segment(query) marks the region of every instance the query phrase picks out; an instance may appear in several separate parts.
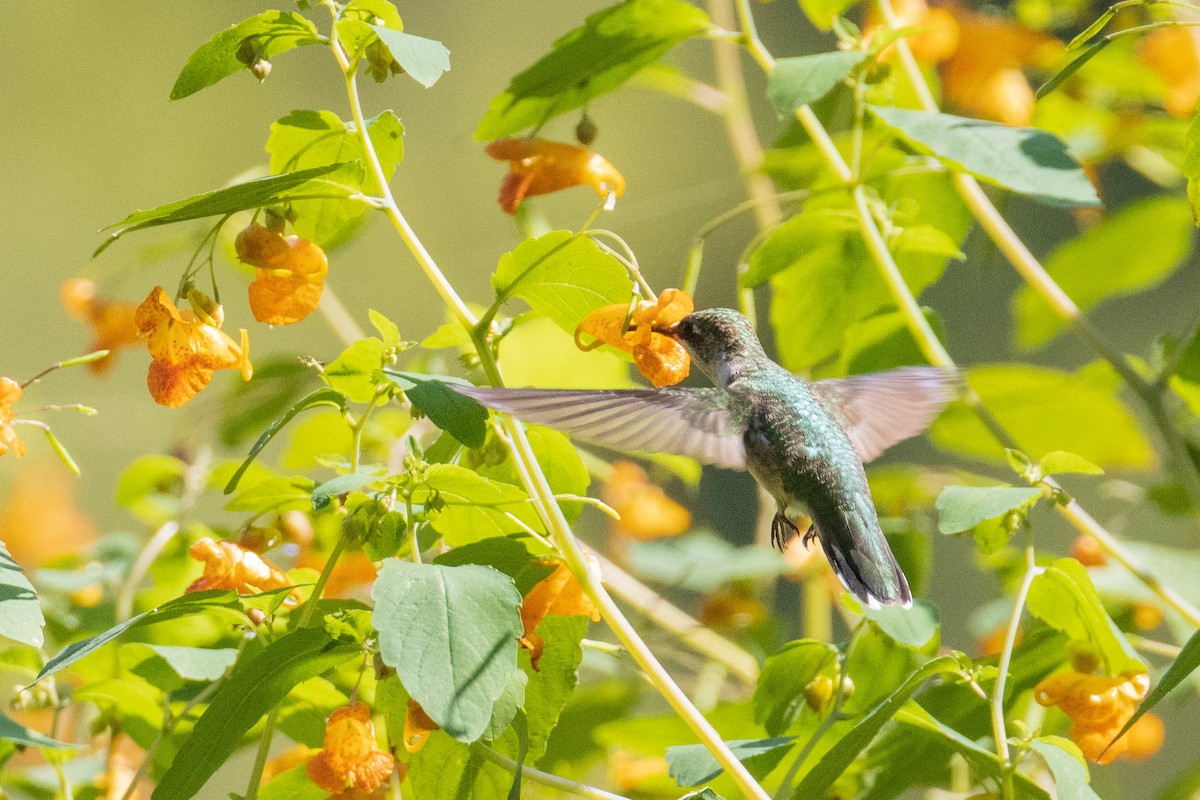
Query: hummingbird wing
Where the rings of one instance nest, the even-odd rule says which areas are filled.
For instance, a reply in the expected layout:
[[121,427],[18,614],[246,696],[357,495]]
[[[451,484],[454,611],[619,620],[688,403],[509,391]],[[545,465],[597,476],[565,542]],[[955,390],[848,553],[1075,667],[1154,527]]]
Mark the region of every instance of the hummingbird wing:
[[735,420],[727,405],[725,392],[715,389],[582,390],[489,388],[447,384],[452,389],[490,408],[509,413],[525,422],[545,425],[602,445],[618,449],[670,453],[691,457],[703,463],[745,470],[744,421]]
[[919,434],[925,430],[945,405],[958,394],[956,373],[932,367],[908,367],[885,372],[813,382],[813,390],[843,427],[862,461],[870,461],[896,443]]

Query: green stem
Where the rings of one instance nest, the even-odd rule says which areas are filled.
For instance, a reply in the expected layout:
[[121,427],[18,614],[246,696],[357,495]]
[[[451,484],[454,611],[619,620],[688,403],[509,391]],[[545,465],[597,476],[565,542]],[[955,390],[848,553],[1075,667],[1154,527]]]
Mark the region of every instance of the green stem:
[[485,745],[479,744],[473,748],[475,752],[479,753],[489,760],[515,774],[519,771],[522,777],[530,782],[593,800],[630,800],[625,797],[596,787],[556,776],[516,762]]
[[990,704],[993,735],[1002,773],[1002,793],[1004,800],[1014,800],[1013,770],[1014,766],[1008,744],[1005,721],[1004,698],[1007,678],[1021,618],[1032,581],[1041,570],[1036,564],[1033,542],[1026,528],[1027,544],[1025,551],[1026,569],[1015,599],[998,665],[998,672]]

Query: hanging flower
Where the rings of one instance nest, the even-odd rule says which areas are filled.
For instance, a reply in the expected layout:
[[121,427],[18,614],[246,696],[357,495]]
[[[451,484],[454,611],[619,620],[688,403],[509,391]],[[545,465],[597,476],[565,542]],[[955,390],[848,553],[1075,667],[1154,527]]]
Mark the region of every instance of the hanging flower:
[[684,507],[667,496],[661,488],[650,482],[646,472],[630,461],[617,461],[612,464],[612,471],[605,481],[602,491],[602,500],[620,514],[620,520],[614,521],[613,526],[616,532],[639,541],[645,541],[681,534],[690,528],[692,520],[691,513]]
[[579,185],[590,185],[602,199],[610,194],[621,196],[625,189],[625,178],[603,156],[585,147],[534,138],[504,138],[491,142],[486,149],[487,154],[496,160],[510,162],[510,170],[502,182],[498,201],[505,212],[513,215],[525,197],[544,194]]
[[[185,589],[187,593],[215,589],[231,589],[241,593],[251,593],[289,587],[293,585],[287,575],[275,565],[253,552],[244,549],[234,542],[214,540],[206,537],[193,544],[188,552],[192,557],[204,563],[204,574]],[[296,606],[301,596],[293,591],[284,603]]]
[[335,710],[326,721],[323,749],[309,760],[306,767],[307,776],[317,787],[335,794],[341,794],[348,791],[371,792],[383,785],[393,772],[395,764],[393,756],[378,747],[369,707],[360,701]]
[[544,647],[544,640],[535,630],[545,617],[551,614],[566,616],[586,616],[595,621],[600,621],[600,613],[565,563],[558,563],[551,574],[534,585],[522,600],[520,613],[524,631],[519,643],[530,651],[532,667],[536,670]]
[[196,315],[189,311],[180,312],[162,287],[157,285],[136,311],[136,322],[140,335],[146,338],[152,359],[147,381],[150,392],[156,402],[171,407],[179,407],[191,399],[211,381],[214,370],[239,368],[244,380],[250,380],[253,370],[249,360],[248,333],[242,328],[240,345],[219,328],[221,313],[220,306],[214,306],[208,316],[216,325],[196,319]]
[[26,446],[17,435],[13,422],[14,418],[13,405],[21,398],[23,391],[22,387],[15,381],[6,377],[0,377],[0,457],[11,451],[18,457],[22,457],[26,451]]
[[1193,31],[1183,27],[1168,27],[1154,30],[1141,41],[1138,52],[1139,60],[1162,77],[1167,86],[1164,107],[1171,116],[1191,119],[1200,100],[1200,51]]
[[408,702],[403,735],[403,743],[407,752],[414,754],[418,752],[423,748],[432,732],[438,730],[440,726],[430,718],[419,703],[410,698]]
[[1128,735],[1113,743],[1113,738],[1133,715],[1139,702],[1146,696],[1149,686],[1148,673],[1127,673],[1117,677],[1075,672],[1066,672],[1054,675],[1040,682],[1035,689],[1035,696],[1039,704],[1046,706],[1056,705],[1073,720],[1069,736],[1089,760],[1101,764],[1108,764],[1124,753],[1129,746]]
[[[596,310],[583,319],[575,331],[576,346],[585,351],[606,344],[632,354],[638,370],[656,386],[674,385],[684,379],[690,371],[690,357],[685,347],[673,337],[660,330],[677,322],[693,312],[694,305],[688,292],[677,289],[666,289],[656,299],[637,302],[630,316],[628,306],[623,304],[609,305]],[[597,341],[587,346],[580,341],[580,333],[587,333]],[[629,328],[622,330],[628,315]]]
[[323,250],[317,244],[296,236],[290,236],[283,240],[287,248],[286,257],[276,266],[256,268],[257,278],[249,285],[249,303],[255,318],[260,322],[273,325],[285,325],[299,322],[316,308],[323,292],[324,282],[328,272],[328,260]]
[[93,329],[92,350],[110,350],[108,356],[88,364],[88,369],[97,374],[105,372],[115,363],[115,352],[123,347],[138,344],[138,330],[135,320],[137,305],[131,302],[97,299],[95,282],[84,279],[69,279],[60,286],[60,299],[69,316],[77,320],[90,324]]

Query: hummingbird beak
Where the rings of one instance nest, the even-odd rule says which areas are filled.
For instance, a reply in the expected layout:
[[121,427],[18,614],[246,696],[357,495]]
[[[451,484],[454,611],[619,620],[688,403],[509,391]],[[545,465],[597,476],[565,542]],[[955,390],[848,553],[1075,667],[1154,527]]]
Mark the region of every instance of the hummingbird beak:
[[680,323],[679,321],[665,325],[661,325],[655,324],[652,329],[656,332],[675,338],[676,338]]

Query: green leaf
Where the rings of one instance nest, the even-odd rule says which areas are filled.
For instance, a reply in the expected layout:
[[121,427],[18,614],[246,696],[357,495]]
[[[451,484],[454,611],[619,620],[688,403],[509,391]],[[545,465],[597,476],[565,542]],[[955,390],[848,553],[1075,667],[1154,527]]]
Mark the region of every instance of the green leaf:
[[[725,771],[703,744],[668,747],[665,755],[669,765],[669,775],[681,786],[694,786],[710,781]],[[733,755],[742,762],[754,777],[760,779],[776,767],[783,758],[795,745],[796,737],[785,736],[754,740],[731,740],[726,743]]]
[[362,654],[358,646],[335,642],[321,628],[304,628],[281,637],[247,660],[221,686],[183,744],[152,794],[153,800],[185,800],[194,796],[238,747],[243,735],[265,714],[280,703],[297,684],[320,675]]
[[820,30],[829,31],[832,27],[834,20],[842,15],[855,4],[854,0],[799,0],[799,5],[812,23]]
[[22,569],[11,556],[4,544],[0,541],[0,636],[37,648],[43,645],[45,620],[41,610],[36,592]]
[[303,763],[275,775],[269,782],[262,785],[257,794],[258,800],[324,800],[329,796],[328,792],[317,787],[307,776],[306,765]]
[[[578,679],[577,672],[583,656],[581,642],[587,630],[588,621],[585,617],[549,615],[539,624],[536,632],[543,638],[544,648],[536,672],[529,668],[523,708],[527,722],[528,750],[527,759],[535,763],[545,753],[547,741],[557,725],[561,714],[576,686]],[[528,666],[528,652],[522,650],[521,657],[523,665]]]
[[957,242],[944,231],[937,227],[927,224],[920,224],[901,228],[888,241],[889,249],[898,254],[918,253],[932,255],[962,261],[966,258],[959,248]]
[[466,743],[478,739],[488,724],[492,708],[516,670],[516,640],[523,634],[518,610],[521,598],[508,577],[490,568],[471,565],[452,567],[387,559],[371,592],[376,604],[373,616],[383,662],[396,669],[404,688],[447,733]]
[[1068,474],[1075,474],[1099,475],[1104,473],[1103,469],[1080,456],[1066,451],[1057,450],[1046,454],[1039,461],[1039,472],[1043,475]]
[[385,473],[381,470],[369,470],[340,475],[319,485],[312,491],[311,498],[312,506],[316,511],[328,506],[332,498],[338,495],[355,490],[361,487],[381,479]]
[[935,503],[939,514],[939,531],[944,534],[955,534],[965,532],[988,520],[996,519],[1015,509],[1021,509],[1028,503],[1041,495],[1041,489],[1029,487],[995,486],[979,487],[946,486]]
[[279,204],[309,194],[317,194],[347,198],[358,192],[357,185],[361,183],[361,175],[349,185],[327,177],[333,173],[347,168],[346,164],[332,164],[326,166],[254,179],[147,210],[135,211],[122,220],[101,229],[112,231],[92,255],[98,255],[126,233],[146,228],[217,216]]
[[161,660],[181,679],[191,681],[214,681],[222,677],[234,663],[238,653],[237,649],[176,646],[142,643],[134,643],[123,646],[122,651],[126,648],[146,649]]
[[342,393],[330,388],[321,388],[306,396],[291,407],[285,414],[274,421],[262,434],[252,447],[247,457],[231,477],[222,492],[228,495],[235,490],[246,471],[265,447],[284,426],[300,413],[309,409],[326,406],[331,406],[343,412],[346,410],[346,398]]
[[368,309],[368,317],[372,325],[377,331],[386,348],[398,348],[403,342],[398,326],[382,313],[372,309]]
[[[849,375],[883,371],[903,366],[928,363],[925,356],[909,328],[906,314],[899,311],[884,311],[852,324],[845,329],[836,368],[836,375]],[[944,326],[941,316],[931,308],[922,308],[926,319],[940,339],[944,339]]]
[[467,447],[480,448],[486,439],[488,410],[476,401],[454,391],[446,384],[469,385],[466,381],[449,376],[424,374],[386,369],[384,374],[401,388],[410,402],[440,428],[446,431]]
[[312,507],[312,494],[315,487],[314,481],[304,476],[293,476],[289,477],[270,477],[243,489],[226,503],[225,509],[230,511],[245,512],[257,514],[280,513],[291,510],[304,511]]
[[626,356],[608,347],[585,353],[576,347],[573,336],[549,319],[531,312],[521,316],[511,330],[500,342],[499,359],[502,366],[506,385],[511,387],[570,388],[633,388]]
[[899,605],[889,605],[876,608],[862,607],[862,614],[876,624],[888,636],[895,641],[907,647],[915,649],[924,649],[933,642],[939,631],[939,623],[937,611],[933,606],[923,600],[914,600],[913,605],[906,608]]
[[534,557],[526,547],[527,541],[511,536],[494,536],[449,549],[435,558],[434,563],[449,566],[472,564],[490,567],[510,577],[522,597],[538,582],[553,572],[554,566],[533,563]]
[[81,749],[87,745],[61,742],[32,730],[20,724],[3,713],[0,713],[0,740],[10,741],[23,746],[36,747],[50,749]]
[[221,407],[221,419],[218,433],[221,443],[229,447],[239,446],[249,437],[259,435],[263,429],[285,412],[305,393],[312,391],[316,373],[294,356],[275,356],[254,360],[254,380],[229,382]]
[[[1155,462],[1154,454],[1137,420],[1114,394],[1114,387],[1088,373],[1073,374],[1029,364],[999,364],[971,368],[965,376],[968,384],[977,392],[988,409],[1033,458],[1058,449],[1072,452],[1104,468],[1149,469]],[[1007,463],[1004,450],[963,403],[952,403],[932,425],[930,436],[941,449],[1003,465]]]
[[683,795],[678,800],[724,800],[726,799],[708,787],[703,788]]
[[116,491],[116,504],[146,523],[156,525],[177,517],[180,510],[180,495],[187,466],[183,461],[172,456],[151,454],[137,458],[125,468],[118,479]]
[[[540,426],[531,426],[526,429],[526,436],[552,490],[557,495],[585,496],[591,483],[590,473],[568,436],[558,431]],[[510,453],[505,458],[500,464],[490,464],[488,455],[483,457],[483,462],[477,466],[470,462],[481,476],[518,486],[521,480]],[[583,503],[565,501],[560,504],[569,522],[574,522],[582,511]]]
[[1049,94],[1096,56],[1109,44],[1111,40],[1104,38],[1092,44],[1044,84],[1037,89],[1035,95],[1036,99],[1041,99]]
[[1132,716],[1113,739],[1113,741],[1119,740],[1140,718],[1194,672],[1200,665],[1200,630],[1191,635],[1158,683],[1149,693]]
[[176,81],[171,93],[171,100],[182,99],[248,67],[246,63],[238,59],[238,52],[245,40],[252,39],[258,46],[258,51],[264,59],[269,60],[275,56],[299,46],[321,44],[320,36],[315,26],[301,15],[291,12],[267,11],[243,21],[217,34],[192,53]]
[[592,239],[563,230],[549,233],[523,242],[500,259],[491,281],[499,299],[520,298],[572,335],[578,324],[587,314],[606,305],[628,302],[633,286],[625,268],[615,257],[601,249]]
[[751,252],[748,261],[748,268],[739,279],[744,288],[756,287],[775,275],[810,257],[813,253],[836,249],[840,252],[851,235],[857,236],[858,227],[856,219],[848,209],[813,206],[806,208],[771,231],[765,240]]
[[874,106],[867,106],[874,116],[917,152],[933,156],[950,168],[970,174],[981,180],[1054,205],[1087,206],[1100,204],[1093,186],[1078,163],[1070,156],[1062,142],[1051,134],[1034,128],[1017,128],[997,123],[949,115]]
[[[343,164],[366,161],[360,138],[351,123],[345,123],[334,113],[327,111],[296,110],[272,124],[266,148],[270,156],[271,173],[282,174],[335,164]],[[297,216],[292,224],[295,234],[319,244],[328,250],[345,241],[361,224],[369,208],[361,203],[349,203],[340,198],[295,201],[292,206]],[[385,111],[367,122],[368,135],[386,178],[390,178],[403,156],[403,125],[391,111]],[[373,174],[366,174],[359,186],[365,194],[379,196],[383,191]]]
[[380,338],[368,337],[356,341],[340,353],[338,357],[325,366],[322,376],[328,385],[342,394],[351,401],[358,403],[368,403],[373,399],[378,387],[374,377],[385,365],[384,361],[385,347]]
[[[1136,200],[1058,248],[1044,261],[1047,272],[1084,312],[1106,300],[1143,291],[1159,284],[1186,260],[1191,248],[1193,228],[1188,204],[1181,198],[1163,196]],[[1019,345],[1024,348],[1038,347],[1053,339],[1065,326],[1043,298],[1027,285],[1022,285],[1014,296],[1013,308]],[[1147,247],[1145,242],[1154,242],[1154,247]]]
[[441,42],[373,24],[369,26],[388,49],[397,63],[415,80],[427,88],[431,87],[450,67],[449,51]]
[[35,682],[54,674],[115,639],[133,626],[151,622],[159,622],[212,609],[241,609],[241,604],[234,591],[212,590],[184,595],[173,599],[156,608],[138,614],[94,636],[70,644],[62,648],[55,656],[48,660],[36,677]]
[[898,688],[883,698],[879,703],[859,717],[852,728],[817,762],[798,784],[792,797],[797,799],[822,797],[859,754],[875,737],[881,729],[928,679],[934,676],[958,671],[958,664],[952,657],[944,656],[925,663],[909,675]]
[[[437,800],[507,800],[514,778],[512,771],[494,763],[481,753],[478,746],[469,746],[453,739],[443,731],[435,731],[430,736],[423,748],[411,758],[409,776],[415,797]],[[491,743],[492,748],[506,750],[514,755],[517,747],[516,734],[509,730],[501,741]]]
[[710,27],[709,19],[702,11],[681,0],[626,0],[589,16],[583,25],[556,41],[551,52],[514,78],[505,91],[493,99],[488,110],[475,132],[476,140],[489,140],[513,134],[545,123],[615,89],[644,67],[656,61],[672,48],[686,39],[704,34]]
[[519,487],[486,478],[465,467],[449,464],[434,464],[427,470],[425,484],[414,491],[413,502],[425,505],[435,499],[446,505],[433,520],[433,526],[451,545],[458,546],[495,536],[522,531],[522,526],[509,519],[505,514],[513,514],[523,521],[536,527],[540,524],[528,503],[528,496]]
[[735,547],[708,530],[697,530],[682,536],[672,537],[650,542],[630,543],[629,561],[632,572],[644,579],[701,592],[711,591],[723,584],[731,581],[773,577],[786,573],[791,569],[778,552],[754,546]]
[[791,117],[797,109],[815,102],[823,98],[846,78],[860,64],[868,57],[868,53],[858,50],[831,52],[805,56],[779,59],[768,77],[767,95],[780,117]]
[[1086,569],[1077,561],[1071,558],[1063,558],[1055,561],[1034,578],[1030,586],[1027,601],[1028,611],[1051,627],[1064,633],[1072,639],[1091,643],[1103,659],[1107,673],[1114,675],[1126,672],[1145,672],[1148,668],[1107,613]]
[[1057,800],[1100,800],[1099,796],[1089,787],[1090,777],[1086,763],[1078,747],[1069,740],[1056,736],[1042,736],[1031,741],[1029,746],[1044,759],[1054,778]]
[[1185,146],[1182,170],[1184,176],[1187,180],[1187,195],[1191,206],[1193,219],[1200,224],[1200,112],[1193,117],[1188,127],[1185,138]]
[[753,698],[755,722],[762,724],[768,734],[777,736],[788,730],[804,709],[806,687],[819,675],[835,668],[837,650],[833,645],[809,639],[804,639],[787,643],[780,652],[767,658],[763,666]]

